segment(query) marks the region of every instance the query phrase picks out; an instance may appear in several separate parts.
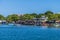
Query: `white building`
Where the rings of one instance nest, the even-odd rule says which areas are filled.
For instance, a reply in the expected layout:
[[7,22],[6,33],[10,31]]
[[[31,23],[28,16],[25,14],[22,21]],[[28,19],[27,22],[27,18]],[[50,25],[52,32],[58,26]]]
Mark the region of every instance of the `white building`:
[[43,15],[40,19],[41,22],[44,22],[48,20],[48,17],[44,16]]
[[0,20],[0,23],[6,23],[6,20]]
[[32,19],[36,22],[44,22],[48,20],[48,17],[44,16],[43,16],[39,18],[36,18]]

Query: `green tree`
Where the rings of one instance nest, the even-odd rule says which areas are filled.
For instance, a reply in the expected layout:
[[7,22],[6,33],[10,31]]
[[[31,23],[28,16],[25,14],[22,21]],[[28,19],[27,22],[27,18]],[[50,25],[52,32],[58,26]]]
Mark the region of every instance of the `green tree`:
[[56,15],[58,16],[58,20],[60,20],[60,14],[57,13]]
[[55,20],[53,19],[58,20],[58,15],[54,14],[50,15],[48,19],[51,20]]
[[46,10],[45,15],[55,14],[51,11],[47,11]]
[[5,17],[2,15],[0,15],[0,20],[5,20]]
[[40,16],[45,16],[45,14],[41,13],[38,15],[38,18],[42,17]]
[[51,11],[47,11],[43,14],[46,14],[44,15],[48,17],[48,20],[51,20],[55,17],[53,15],[55,14]]
[[7,17],[7,21],[12,22],[14,21],[15,22],[21,18],[16,14],[11,14],[13,15],[8,15]]
[[30,20],[34,18],[34,16],[30,14],[25,14],[19,18],[23,19],[21,20]]
[[37,13],[33,13],[29,15],[36,17],[35,18],[38,16]]

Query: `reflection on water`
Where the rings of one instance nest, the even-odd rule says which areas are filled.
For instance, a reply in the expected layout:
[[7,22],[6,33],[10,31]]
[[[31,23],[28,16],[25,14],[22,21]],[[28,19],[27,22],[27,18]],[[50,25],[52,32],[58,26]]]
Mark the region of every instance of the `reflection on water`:
[[[0,40],[60,40],[60,29],[50,28],[45,28],[47,29],[41,28],[39,28],[39,26],[34,26],[36,27],[32,26],[20,25],[20,27],[14,26],[16,27],[9,25],[11,26],[4,25],[8,27],[0,27]],[[1,26],[2,26],[2,25],[1,24]],[[41,27],[42,26],[40,26],[40,27]]]
[[45,28],[60,28],[60,24],[54,24],[42,26],[44,25],[41,26],[39,25],[40,26],[32,25],[26,25],[14,24],[0,24],[0,27],[34,27]]
[[[29,25],[17,25],[19,26],[15,25],[0,25],[0,40],[60,40],[60,29],[56,28],[41,28],[42,26]],[[44,25],[43,27],[45,27]]]

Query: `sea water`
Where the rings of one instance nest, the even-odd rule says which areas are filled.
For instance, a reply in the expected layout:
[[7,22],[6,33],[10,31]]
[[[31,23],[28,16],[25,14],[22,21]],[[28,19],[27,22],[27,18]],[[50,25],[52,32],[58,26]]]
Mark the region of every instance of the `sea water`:
[[13,25],[0,25],[0,40],[60,40],[60,29],[56,28],[41,28],[41,26],[36,26],[24,25],[17,25],[19,26]]

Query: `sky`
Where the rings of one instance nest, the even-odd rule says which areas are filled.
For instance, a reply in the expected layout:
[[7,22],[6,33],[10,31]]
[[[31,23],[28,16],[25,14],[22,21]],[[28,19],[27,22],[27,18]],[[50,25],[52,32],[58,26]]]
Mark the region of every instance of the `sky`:
[[0,0],[0,14],[4,15],[5,16],[12,14],[20,14],[31,13],[35,13],[40,14],[38,13],[43,13],[49,10],[49,11],[56,12],[60,12],[60,0]]

